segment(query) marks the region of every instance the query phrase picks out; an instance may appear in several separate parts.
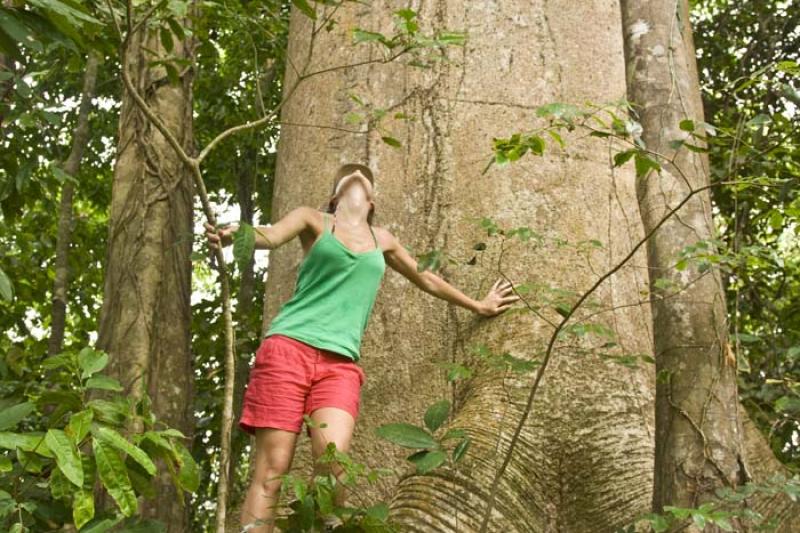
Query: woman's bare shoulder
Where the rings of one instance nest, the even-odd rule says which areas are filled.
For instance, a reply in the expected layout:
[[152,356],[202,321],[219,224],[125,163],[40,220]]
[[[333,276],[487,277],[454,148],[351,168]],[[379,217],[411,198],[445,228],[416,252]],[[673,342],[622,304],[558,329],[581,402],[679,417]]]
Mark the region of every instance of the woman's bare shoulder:
[[387,251],[392,249],[397,241],[396,237],[386,228],[381,226],[373,226],[376,238],[384,251]]

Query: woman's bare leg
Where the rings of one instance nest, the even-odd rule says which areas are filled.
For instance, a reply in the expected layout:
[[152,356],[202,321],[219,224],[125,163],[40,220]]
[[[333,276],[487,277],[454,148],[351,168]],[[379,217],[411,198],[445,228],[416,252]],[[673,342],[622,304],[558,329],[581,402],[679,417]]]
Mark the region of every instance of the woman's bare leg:
[[256,445],[254,473],[241,512],[241,527],[252,523],[259,519],[266,521],[263,525],[259,525],[248,530],[248,533],[272,533],[274,526],[273,522],[281,484],[280,476],[288,472],[291,466],[298,434],[290,431],[274,428],[256,428]]
[[[344,471],[338,463],[317,464],[317,459],[321,456],[329,442],[334,442],[338,451],[349,452],[355,421],[350,413],[342,409],[334,407],[321,407],[311,412],[310,416],[318,425],[323,422],[328,425],[324,428],[315,427],[310,429],[312,445],[312,455],[314,463],[314,475],[319,475],[329,472],[333,473],[338,480]],[[346,498],[346,492],[338,482],[335,497],[336,506],[343,506]]]

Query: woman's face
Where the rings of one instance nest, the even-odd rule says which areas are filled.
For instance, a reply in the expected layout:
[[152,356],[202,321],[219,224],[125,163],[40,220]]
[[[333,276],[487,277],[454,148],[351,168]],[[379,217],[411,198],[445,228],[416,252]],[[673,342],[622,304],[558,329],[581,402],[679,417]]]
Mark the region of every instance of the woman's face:
[[[368,202],[372,200],[373,196],[372,185],[368,179],[359,171],[355,172],[341,179],[336,188],[336,194],[339,198],[350,197],[351,201],[359,202],[359,200]],[[359,183],[361,186],[357,186]]]

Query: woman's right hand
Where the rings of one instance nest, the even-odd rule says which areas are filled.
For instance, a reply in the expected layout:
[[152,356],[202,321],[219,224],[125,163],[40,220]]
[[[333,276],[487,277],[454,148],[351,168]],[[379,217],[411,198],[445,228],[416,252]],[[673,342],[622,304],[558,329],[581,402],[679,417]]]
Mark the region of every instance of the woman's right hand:
[[212,249],[217,249],[221,243],[222,247],[232,244],[233,237],[232,234],[238,229],[238,225],[231,225],[224,228],[221,228],[215,231],[214,227],[205,221],[204,225],[209,246]]

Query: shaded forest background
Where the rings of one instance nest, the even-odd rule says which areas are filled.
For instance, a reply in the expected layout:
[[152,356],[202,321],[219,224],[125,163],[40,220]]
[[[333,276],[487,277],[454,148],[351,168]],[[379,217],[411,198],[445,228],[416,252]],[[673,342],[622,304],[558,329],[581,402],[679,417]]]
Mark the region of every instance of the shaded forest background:
[[[41,395],[54,386],[39,367],[42,360],[61,351],[79,351],[95,343],[102,300],[114,158],[119,136],[121,87],[118,56],[110,27],[83,21],[77,13],[57,11],[58,3],[32,2],[23,9],[53,25],[19,24],[7,10],[23,8],[8,1],[0,19],[5,53],[0,60],[0,122],[3,134],[0,170],[0,322],[5,333],[0,339],[0,408],[14,406],[27,395]],[[692,18],[706,121],[737,141],[710,143],[711,176],[762,178],[780,187],[719,186],[712,189],[715,220],[725,250],[738,260],[722,264],[732,338],[739,358],[739,396],[778,458],[795,473],[798,469],[800,394],[800,203],[798,199],[797,70],[800,10],[790,2],[762,1],[742,2],[692,1]],[[195,25],[197,69],[193,82],[194,133],[197,145],[206,147],[213,133],[253,119],[260,98],[272,108],[281,100],[290,4],[264,1],[254,10],[236,3],[205,2],[206,15]],[[188,449],[197,463],[197,492],[189,499],[194,531],[211,528],[218,473],[223,371],[220,347],[223,341],[221,302],[202,234],[198,205],[194,232],[184,236],[193,246],[191,350],[193,355],[196,429]],[[210,155],[203,169],[209,197],[224,221],[248,220],[255,225],[270,221],[279,124],[277,120],[265,127],[228,138]],[[236,266],[232,280],[238,357],[249,360],[259,345],[268,257],[260,251],[249,264]],[[89,56],[84,47],[91,41],[100,51],[92,105],[87,111],[79,166],[65,170],[74,147]],[[232,499],[239,499],[247,478],[248,436],[236,430],[233,435]],[[61,203],[66,190],[70,191],[75,215],[70,225],[68,264],[56,265]],[[59,268],[68,271],[62,325],[54,328],[59,303],[53,303]],[[38,428],[37,413],[31,413],[18,427]],[[10,472],[11,459],[0,460],[0,477]],[[177,13],[185,13],[187,3],[171,2]],[[6,477],[0,487],[14,484]]]

